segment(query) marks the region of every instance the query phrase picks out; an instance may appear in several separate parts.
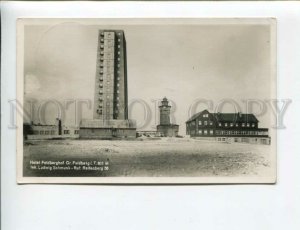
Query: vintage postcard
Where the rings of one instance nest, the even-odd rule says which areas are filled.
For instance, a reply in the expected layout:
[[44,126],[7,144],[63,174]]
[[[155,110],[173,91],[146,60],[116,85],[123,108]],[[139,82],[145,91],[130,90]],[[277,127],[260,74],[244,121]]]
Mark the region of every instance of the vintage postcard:
[[17,183],[38,183],[161,184],[242,183],[276,183],[276,114],[272,108],[272,103],[276,98],[276,18],[206,19],[36,19],[18,19],[17,24],[17,101],[15,105],[17,113]]

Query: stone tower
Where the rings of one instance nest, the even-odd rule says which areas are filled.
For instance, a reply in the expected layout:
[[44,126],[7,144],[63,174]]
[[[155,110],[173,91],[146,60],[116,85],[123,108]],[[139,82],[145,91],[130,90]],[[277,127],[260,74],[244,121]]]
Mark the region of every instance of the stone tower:
[[162,135],[160,136],[169,137],[174,137],[178,136],[179,125],[175,124],[171,124],[170,119],[170,113],[171,107],[166,97],[164,97],[159,107],[160,113],[160,123],[157,127],[157,132],[158,132]]
[[160,115],[160,124],[163,125],[169,125],[170,123],[170,112],[171,106],[167,103],[169,103],[166,97],[164,97],[162,101],[160,107],[159,105]]

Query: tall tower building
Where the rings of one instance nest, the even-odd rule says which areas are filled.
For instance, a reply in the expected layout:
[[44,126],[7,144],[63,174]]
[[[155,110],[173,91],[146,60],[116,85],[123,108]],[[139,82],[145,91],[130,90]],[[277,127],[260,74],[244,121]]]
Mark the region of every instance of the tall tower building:
[[96,71],[94,105],[94,119],[102,119],[104,120],[119,119],[123,120],[128,119],[128,111],[127,106],[128,102],[127,95],[127,83],[126,42],[124,32],[120,30],[100,30],[98,36],[97,63]]
[[116,137],[119,138],[136,138],[136,126],[134,121],[128,119],[128,99],[127,76],[126,45],[124,31],[120,30],[99,30],[97,39],[98,43],[97,50],[96,69],[94,95],[93,112],[93,119],[83,119],[80,124],[80,129],[79,134],[81,138],[100,139],[104,139]]
[[175,124],[171,124],[170,119],[170,115],[171,107],[167,98],[166,97],[161,101],[161,105],[159,106],[160,114],[160,123],[157,127],[157,132],[161,133],[162,136],[169,137],[174,137],[178,136],[179,125]]

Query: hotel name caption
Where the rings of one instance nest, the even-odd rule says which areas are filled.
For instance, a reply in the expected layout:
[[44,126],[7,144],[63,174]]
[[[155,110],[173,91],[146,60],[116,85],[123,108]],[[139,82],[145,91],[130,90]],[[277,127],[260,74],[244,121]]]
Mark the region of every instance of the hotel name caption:
[[47,171],[58,170],[65,170],[86,171],[108,171],[109,169],[110,164],[109,160],[104,160],[106,161],[100,160],[86,160],[88,161],[82,160],[65,160],[61,161],[43,160],[30,160],[30,169],[35,170],[43,170]]

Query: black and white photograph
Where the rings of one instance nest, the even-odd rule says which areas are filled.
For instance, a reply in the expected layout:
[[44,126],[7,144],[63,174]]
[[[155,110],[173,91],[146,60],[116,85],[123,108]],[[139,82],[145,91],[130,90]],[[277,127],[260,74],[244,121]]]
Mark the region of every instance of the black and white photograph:
[[276,183],[276,116],[273,105],[276,98],[276,18],[197,19],[17,19],[17,103],[18,111],[16,120],[19,127],[17,131],[17,183],[135,183],[140,184],[249,183]]

